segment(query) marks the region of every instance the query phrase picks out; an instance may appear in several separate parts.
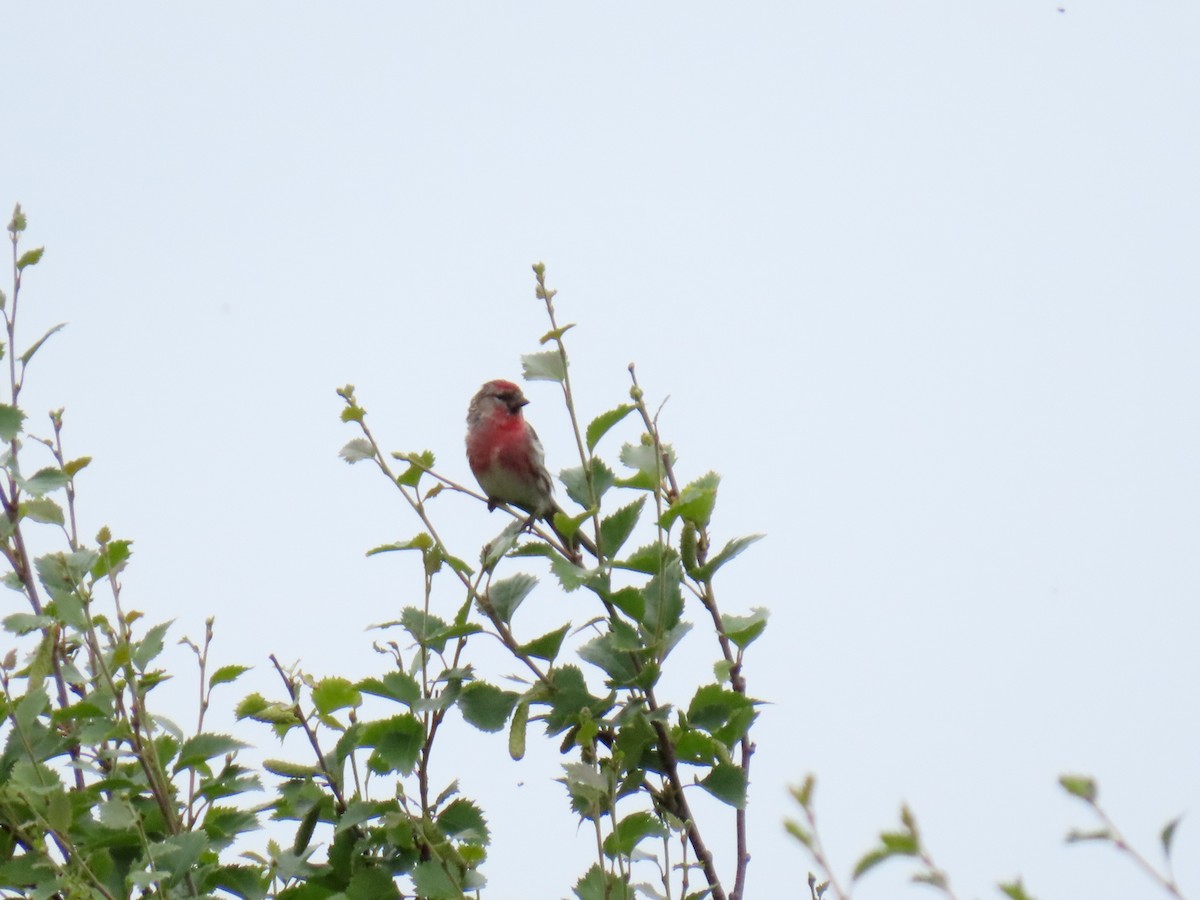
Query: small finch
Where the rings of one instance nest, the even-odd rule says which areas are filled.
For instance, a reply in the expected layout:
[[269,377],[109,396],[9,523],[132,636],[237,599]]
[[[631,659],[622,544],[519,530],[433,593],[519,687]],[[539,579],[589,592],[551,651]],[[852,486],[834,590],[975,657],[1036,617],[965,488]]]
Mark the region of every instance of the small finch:
[[470,468],[487,497],[490,509],[501,503],[511,504],[530,514],[531,520],[545,520],[571,551],[580,543],[595,556],[595,545],[584,535],[578,534],[572,539],[566,538],[554,524],[554,514],[562,511],[553,497],[553,480],[545,465],[543,447],[533,427],[525,419],[521,409],[530,402],[516,384],[503,380],[493,380],[483,385],[471,401],[467,417],[466,449]]

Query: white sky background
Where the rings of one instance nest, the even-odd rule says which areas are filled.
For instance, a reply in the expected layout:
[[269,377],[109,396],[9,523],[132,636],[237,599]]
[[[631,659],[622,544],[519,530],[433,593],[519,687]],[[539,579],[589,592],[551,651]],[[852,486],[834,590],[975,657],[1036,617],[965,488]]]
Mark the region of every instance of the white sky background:
[[[23,203],[32,222],[26,246],[48,245],[23,294],[26,339],[59,320],[71,323],[35,361],[25,399],[31,412],[66,405],[69,449],[97,457],[81,478],[83,523],[136,539],[125,602],[196,637],[217,616],[216,660],[258,667],[224,695],[227,710],[249,689],[279,693],[267,653],[350,678],[383,669],[363,628],[420,599],[414,559],[362,557],[368,547],[415,534],[418,524],[378,474],[336,458],[354,430],[339,423],[335,387],[352,381],[388,449],[434,449],[446,474],[469,480],[461,445],[466,401],[484,379],[513,376],[546,327],[528,264],[545,259],[568,335],[584,418],[623,401],[631,359],[653,400],[671,395],[661,420],[686,477],[721,471],[716,536],[768,532],[717,584],[726,612],[769,605],[772,625],[749,659],[750,690],[765,700],[753,772],[751,897],[801,896],[808,862],[779,824],[792,811],[784,788],[815,771],[825,842],[844,873],[908,800],[961,897],[999,896],[989,885],[1020,872],[1037,898],[1155,896],[1152,886],[1108,849],[1062,846],[1065,831],[1092,822],[1054,783],[1067,770],[1094,774],[1117,821],[1157,860],[1157,829],[1181,811],[1177,871],[1185,891],[1200,895],[1200,723],[1197,708],[1200,566],[1200,304],[1200,11],[1174,2],[889,3],[868,2],[636,6],[292,4],[6,6],[0,14],[0,74],[3,78],[0,204]],[[592,850],[568,814],[552,748],[510,764],[503,741],[462,728],[446,732],[444,779],[461,772],[494,826],[489,898],[566,896]],[[452,543],[468,557],[504,523],[467,500],[446,495],[436,510]],[[574,453],[553,384],[532,384],[530,411],[556,470]],[[530,636],[593,612],[546,581],[517,617]],[[897,867],[864,882],[861,899],[929,896]],[[160,698],[186,725],[192,684],[182,677]],[[212,721],[278,754],[267,735],[216,713]],[[685,656],[702,672],[713,652],[694,640]],[[603,444],[612,460],[629,427]]]

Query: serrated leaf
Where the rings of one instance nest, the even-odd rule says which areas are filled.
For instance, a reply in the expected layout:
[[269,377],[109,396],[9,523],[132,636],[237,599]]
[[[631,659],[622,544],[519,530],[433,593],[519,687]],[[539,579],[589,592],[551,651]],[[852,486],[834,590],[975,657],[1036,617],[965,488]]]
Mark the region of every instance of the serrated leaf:
[[131,659],[138,671],[143,673],[149,664],[163,649],[165,635],[173,620],[169,620],[151,627],[142,639],[133,643]]
[[19,358],[22,364],[27,365],[34,355],[47,340],[53,335],[65,327],[67,323],[63,322],[56,325],[51,328],[22,354]]
[[676,499],[663,514],[660,521],[661,526],[669,529],[678,518],[682,518],[699,528],[705,528],[709,524],[715,504],[720,477],[716,472],[709,472],[685,486]]
[[359,690],[347,679],[339,677],[330,677],[321,680],[312,688],[312,700],[315,708],[321,715],[327,715],[339,709],[361,706],[362,696]]
[[416,488],[422,477],[427,471],[432,469],[435,463],[435,457],[432,451],[426,450],[419,453],[406,453],[397,455],[397,457],[409,463],[409,467],[396,478],[398,484],[409,487]]
[[[652,442],[647,441],[637,444],[627,443],[623,445],[619,455],[620,461],[628,467],[650,477],[648,486],[652,487],[662,476],[664,469],[662,460],[657,453]],[[674,455],[668,446],[664,445],[663,450],[673,465]]]
[[662,838],[668,836],[669,830],[659,819],[650,812],[638,811],[624,817],[604,840],[603,845],[604,852],[610,857],[630,855],[638,844],[647,837]]
[[584,876],[574,885],[573,892],[579,900],[634,900],[635,892],[626,879],[620,878],[613,873],[601,868],[598,864],[593,864]]
[[752,544],[763,538],[761,533],[737,538],[728,542],[722,550],[697,569],[689,571],[690,575],[698,581],[705,582],[711,580],[717,570],[737,556]]
[[488,843],[490,834],[486,821],[479,807],[474,803],[464,798],[458,798],[448,805],[437,818],[437,824],[445,834],[457,841],[484,845]]
[[22,424],[26,416],[19,408],[6,404],[0,404],[0,440],[10,442],[22,431]]
[[753,609],[749,616],[738,616],[725,614],[721,615],[722,630],[729,639],[740,649],[746,648],[764,632],[770,612],[765,608],[759,607]]
[[375,748],[368,762],[372,770],[380,774],[395,772],[403,775],[411,772],[417,760],[424,737],[424,731],[421,722],[413,714],[407,713],[387,719],[364,723],[361,732],[360,745]]
[[559,653],[564,639],[570,628],[569,623],[530,641],[520,647],[521,652],[526,655],[541,659],[552,663]]
[[466,721],[477,729],[486,732],[497,732],[503,728],[518,698],[516,693],[504,690],[482,681],[476,680],[464,686],[458,698],[458,705]]
[[48,524],[63,525],[65,521],[63,510],[56,502],[48,498],[42,497],[20,502],[20,512],[22,517],[26,517],[33,521]]
[[555,350],[522,355],[521,359],[523,371],[523,377],[528,381],[546,381],[563,382],[566,376],[564,363],[561,354]]
[[3,618],[3,628],[10,633],[18,635],[23,635],[34,631],[53,626],[56,620],[51,616],[28,613],[13,613]]
[[697,690],[688,706],[688,719],[691,724],[708,732],[727,746],[731,746],[744,736],[757,716],[753,700],[738,692],[726,689],[719,685],[704,685]]
[[643,496],[633,503],[619,509],[610,515],[602,519],[600,530],[601,539],[604,552],[610,558],[614,557],[632,534],[647,499]]
[[132,540],[111,540],[100,548],[96,561],[90,570],[93,578],[100,579],[111,573],[115,574],[121,571],[131,556],[131,550]]
[[248,747],[249,745],[228,735],[208,733],[200,733],[183,742],[180,750],[179,757],[174,766],[174,772],[177,773],[185,769],[192,769],[204,764],[213,757],[225,755]]
[[320,769],[315,766],[296,763],[284,760],[272,759],[265,759],[262,764],[263,768],[272,774],[291,779],[305,779],[314,777],[320,774]]
[[703,788],[723,802],[737,809],[745,808],[747,783],[744,773],[740,767],[730,764],[719,764],[714,766],[708,776],[701,780],[700,784]]
[[350,440],[339,452],[339,456],[348,463],[352,464],[367,459],[373,459],[375,455],[373,445],[366,439],[361,437]]
[[20,485],[31,495],[40,496],[65,487],[69,481],[69,477],[58,467],[46,467],[38,471],[28,479],[20,479]]
[[404,672],[396,671],[386,672],[381,678],[369,678],[358,682],[357,687],[363,692],[387,698],[411,707],[421,696],[420,686],[413,677]]
[[219,668],[210,676],[209,683],[210,690],[217,685],[225,683],[232,683],[242,674],[252,667],[241,665],[231,664]]
[[607,432],[627,416],[635,407],[628,404],[621,404],[615,408],[602,413],[590,422],[586,430],[586,442],[589,453],[593,451],[599,442]]
[[506,624],[511,623],[512,616],[521,603],[532,591],[538,582],[537,578],[528,574],[521,573],[499,581],[493,582],[488,589],[487,596],[492,607],[499,619]]
[[434,860],[429,860],[418,864],[412,870],[412,880],[418,896],[425,900],[459,900],[464,896],[462,888],[452,879],[441,863]]
[[587,480],[587,470],[582,466],[566,468],[560,471],[559,478],[571,500],[586,509],[591,509],[616,482],[615,476],[605,463],[597,457],[593,457],[590,462],[590,470],[593,478],[590,491]]

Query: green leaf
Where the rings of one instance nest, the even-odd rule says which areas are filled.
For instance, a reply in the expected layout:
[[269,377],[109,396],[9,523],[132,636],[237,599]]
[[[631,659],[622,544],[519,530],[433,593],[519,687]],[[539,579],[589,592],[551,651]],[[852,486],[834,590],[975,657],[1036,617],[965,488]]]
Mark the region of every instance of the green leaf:
[[209,683],[210,690],[217,685],[225,683],[232,683],[242,674],[252,667],[241,665],[231,664],[219,668],[210,676]]
[[493,609],[501,621],[507,624],[511,623],[512,616],[518,607],[538,583],[538,579],[534,576],[522,573],[493,583],[489,587],[487,595]]
[[331,677],[320,680],[312,689],[312,701],[317,711],[323,715],[327,715],[339,709],[350,707],[359,707],[362,703],[362,696],[359,690],[347,679],[339,677]]
[[62,508],[51,499],[42,497],[20,502],[20,513],[22,517],[26,517],[35,522],[58,525],[64,525],[65,519]]
[[658,572],[672,559],[679,559],[673,548],[663,544],[653,543],[639,548],[634,551],[624,560],[619,563],[619,567],[649,575],[653,575]]
[[562,336],[568,331],[576,326],[574,322],[546,332],[539,340],[539,344],[544,345],[550,341],[560,341]]
[[58,467],[46,467],[38,471],[28,479],[20,480],[21,486],[31,495],[40,496],[65,487],[69,481],[69,477]]
[[357,688],[363,692],[387,698],[411,707],[421,698],[421,689],[413,677],[404,672],[398,671],[391,671],[386,673],[380,678],[368,678],[358,682]]
[[600,635],[583,645],[578,652],[580,658],[602,669],[609,677],[612,685],[617,687],[631,685],[638,677],[640,671],[635,662],[644,655],[635,651],[641,650],[641,643],[636,631],[633,627],[618,620],[611,624],[611,630]]
[[619,509],[610,515],[602,519],[600,531],[602,544],[605,554],[611,558],[616,555],[632,533],[647,499],[643,496],[633,503]]
[[432,451],[426,450],[419,453],[408,453],[402,454],[397,457],[410,463],[408,468],[397,477],[397,483],[404,486],[415,488],[419,483],[422,476],[428,471],[432,469],[435,463],[435,457]]
[[671,558],[663,567],[661,573],[656,574],[645,587],[643,593],[645,607],[642,623],[653,635],[661,635],[671,630],[679,623],[683,608],[683,602],[681,590],[682,569],[681,562],[676,558]]
[[1092,830],[1083,830],[1075,829],[1067,834],[1066,839],[1067,843],[1076,843],[1096,841],[1099,842],[1104,842],[1113,840],[1113,835],[1111,831],[1105,828],[1100,828]]
[[603,436],[613,427],[627,416],[636,407],[626,404],[622,404],[599,415],[587,426],[586,433],[587,448],[589,453],[593,451]]
[[272,774],[291,779],[306,779],[320,775],[320,769],[316,766],[291,762],[285,760],[267,759],[262,762],[263,768]]
[[44,247],[40,247],[25,252],[18,258],[16,265],[18,271],[37,264],[44,254]]
[[186,740],[180,748],[180,754],[173,771],[177,773],[185,769],[195,769],[214,757],[228,754],[250,746],[228,735],[207,733],[200,733]]
[[545,700],[551,706],[544,720],[549,734],[557,734],[578,723],[583,712],[593,720],[605,715],[612,706],[613,694],[605,698],[596,698],[588,692],[584,676],[577,666],[567,664],[556,667],[548,676],[549,695]]
[[301,724],[291,705],[268,701],[257,693],[252,693],[243,699],[235,709],[236,718],[240,720],[248,718],[268,724],[291,727]]
[[659,524],[669,529],[678,518],[682,518],[700,528],[708,527],[715,504],[720,477],[716,472],[709,472],[684,487],[677,498],[663,514]]
[[717,685],[705,685],[697,690],[688,707],[688,718],[692,725],[708,732],[727,746],[731,746],[746,734],[757,715],[754,709],[754,701],[744,695]]
[[758,607],[753,609],[750,616],[738,616],[725,614],[721,615],[722,630],[729,639],[738,647],[742,649],[746,648],[764,632],[769,616],[769,609]]
[[518,698],[516,693],[504,690],[482,681],[476,680],[464,686],[458,700],[458,705],[466,721],[477,729],[486,732],[497,732],[503,729]]
[[150,628],[142,639],[134,644],[132,655],[132,661],[139,672],[144,672],[147,666],[163,650],[164,637],[173,620],[166,621]]
[[418,863],[412,870],[412,880],[418,896],[425,900],[458,900],[464,896],[462,889],[455,882],[439,862],[434,860]]
[[662,838],[668,835],[669,829],[650,812],[640,811],[631,814],[622,819],[605,839],[603,843],[604,852],[610,857],[630,855],[638,844],[647,837]]
[[529,381],[552,381],[561,383],[565,380],[566,374],[563,358],[557,350],[521,355],[524,378]]
[[131,556],[132,540],[113,540],[104,544],[100,549],[97,560],[90,570],[93,578],[100,579],[111,573],[116,574],[123,570],[127,561]]
[[3,628],[10,633],[17,635],[23,635],[35,631],[50,627],[55,624],[55,620],[52,616],[40,615],[29,613],[13,613],[3,618]]
[[730,540],[719,553],[712,557],[703,565],[688,573],[698,581],[705,582],[710,581],[718,569],[737,556],[749,546],[765,536],[761,534],[755,534]]
[[519,649],[523,654],[544,660],[551,663],[556,659],[566,635],[571,627],[568,623],[523,645]]
[[19,409],[13,406],[5,404],[0,404],[0,439],[6,442],[10,442],[21,432],[25,414]]
[[1001,883],[997,886],[1011,900],[1036,900],[1031,895],[1027,893],[1020,878],[1012,882]]
[[485,845],[489,842],[490,834],[486,821],[479,807],[470,800],[459,798],[450,803],[437,818],[437,823],[443,832],[455,840],[470,843]]
[[84,456],[69,461],[64,464],[63,469],[69,478],[73,478],[77,473],[88,466],[92,462],[92,457],[88,456]]
[[447,627],[447,623],[439,617],[427,613],[421,609],[410,606],[402,610],[400,624],[420,646],[427,647],[439,653],[444,650],[446,641],[445,634]]
[[712,768],[708,776],[701,780],[700,784],[704,789],[723,802],[737,809],[745,808],[747,784],[745,776],[741,768],[732,764],[718,764]]
[[361,437],[350,440],[339,452],[340,457],[350,464],[369,459],[373,459],[375,455],[373,445],[366,439]]
[[1092,777],[1073,775],[1064,775],[1059,778],[1059,782],[1065,791],[1071,795],[1083,800],[1088,803],[1094,803],[1098,796],[1098,789],[1095,781]]
[[1173,839],[1178,826],[1182,820],[1182,816],[1179,816],[1167,823],[1160,834],[1160,838],[1166,858],[1170,860]]
[[603,869],[597,864],[593,864],[586,874],[577,882],[573,890],[578,900],[634,900],[635,892],[629,885],[627,880],[619,878],[614,874]]
[[526,749],[526,735],[529,712],[529,705],[525,702],[519,702],[516,706],[510,723],[508,747],[511,759],[518,761],[522,759]]
[[[642,481],[632,481],[629,486],[651,488],[660,481],[664,473],[663,462],[656,452],[653,442],[647,435],[643,435],[640,444],[625,443],[622,447],[619,456],[622,463],[647,478]],[[662,445],[663,453],[673,466],[675,459],[674,450],[668,445]]]
[[424,553],[432,549],[434,545],[432,538],[426,533],[420,533],[410,540],[378,546],[368,551],[366,555],[369,557],[380,553],[405,550],[418,550]]
[[23,365],[27,365],[34,355],[47,340],[53,335],[65,327],[67,323],[59,323],[51,328],[22,354],[19,358]]
[[591,510],[616,482],[615,475],[601,459],[593,457],[590,462],[590,468],[595,499],[593,501],[586,477],[587,470],[581,466],[566,468],[560,471],[559,477],[570,499],[585,509]]
[[391,772],[407,775],[411,772],[417,760],[424,737],[423,727],[419,719],[409,713],[391,718],[364,723],[361,733],[361,745],[375,749],[369,760],[369,764],[373,771],[380,774]]

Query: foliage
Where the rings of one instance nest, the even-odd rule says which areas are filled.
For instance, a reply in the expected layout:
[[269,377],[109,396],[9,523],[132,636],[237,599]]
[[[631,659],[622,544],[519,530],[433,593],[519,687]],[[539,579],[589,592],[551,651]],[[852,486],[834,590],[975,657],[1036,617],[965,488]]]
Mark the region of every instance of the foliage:
[[[820,839],[814,799],[815,779],[810,774],[801,785],[790,790],[803,815],[803,821],[791,818],[785,822],[786,829],[805,849],[821,875],[809,874],[808,883],[812,900],[849,900],[860,878],[883,862],[893,859],[910,859],[917,865],[911,880],[933,887],[950,900],[956,899],[946,873],[936,865],[922,838],[915,818],[908,806],[902,806],[899,829],[882,832],[878,844],[863,855],[854,866],[850,881],[845,888],[840,884]],[[1098,803],[1098,787],[1094,779],[1084,776],[1064,775],[1058,780],[1065,793],[1086,802],[1102,826],[1091,830],[1073,830],[1067,836],[1067,842],[1094,841],[1106,843],[1129,858],[1168,895],[1179,900],[1184,898],[1172,872],[1172,848],[1179,817],[1168,822],[1159,835],[1166,865],[1162,871],[1156,868],[1126,840],[1107,813]],[[996,884],[999,892],[1010,900],[1033,900],[1020,878]]]
[[[7,563],[4,584],[24,597],[26,608],[2,620],[13,644],[1,661],[3,749],[0,753],[0,891],[34,898],[231,895],[250,898],[452,898],[480,895],[491,834],[484,811],[452,781],[433,785],[430,767],[446,717],[454,713],[483,733],[507,730],[509,754],[522,759],[534,724],[561,750],[567,814],[587,824],[596,845],[596,860],[573,887],[578,897],[742,898],[747,868],[746,804],[757,702],[747,693],[743,655],[767,625],[764,609],[726,615],[717,608],[716,575],[758,537],[735,538],[714,551],[710,529],[720,479],[712,472],[683,484],[631,366],[630,398],[581,426],[571,388],[564,335],[542,265],[535,266],[536,292],[551,320],[542,351],[523,357],[527,377],[560,384],[579,451],[578,465],[561,473],[566,493],[583,511],[556,525],[560,534],[586,528],[598,550],[589,561],[519,512],[473,563],[444,543],[435,524],[436,498],[447,490],[486,499],[438,473],[432,453],[383,453],[352,387],[342,388],[343,418],[360,432],[341,451],[347,462],[373,462],[420,523],[414,537],[380,545],[368,553],[416,553],[422,562],[422,600],[385,625],[384,670],[360,681],[287,668],[269,656],[283,688],[277,697],[253,693],[236,704],[237,716],[279,738],[295,732],[310,752],[301,759],[266,760],[260,770],[241,762],[242,740],[205,729],[206,712],[248,668],[212,663],[213,621],[200,641],[182,640],[194,652],[201,682],[193,730],[185,730],[155,708],[155,689],[171,676],[159,664],[171,622],[149,623],[124,600],[121,581],[134,545],[103,527],[89,543],[76,529],[77,478],[90,460],[64,450],[62,409],[50,413],[48,436],[34,435],[19,401],[29,365],[58,325],[17,353],[17,314],[22,281],[44,252],[18,249],[27,222],[18,205],[9,227],[14,256],[12,298],[2,295],[10,394],[0,406],[0,549]],[[543,635],[525,633],[518,611],[540,580],[517,566],[534,560],[547,567],[560,590],[586,596],[594,614],[582,625],[567,621]],[[662,697],[661,678],[679,643],[693,630],[688,608],[699,614],[716,656],[712,678],[681,697]],[[471,656],[483,636],[500,642],[526,675],[518,689],[504,689]],[[243,852],[248,834],[269,820],[293,824],[294,839]],[[709,793],[728,807],[728,825],[699,822],[690,799],[697,790]],[[727,836],[733,872],[720,873],[707,843],[718,825]],[[612,460],[597,455],[614,428],[638,425]],[[265,804],[248,801],[266,786],[273,791]]]

